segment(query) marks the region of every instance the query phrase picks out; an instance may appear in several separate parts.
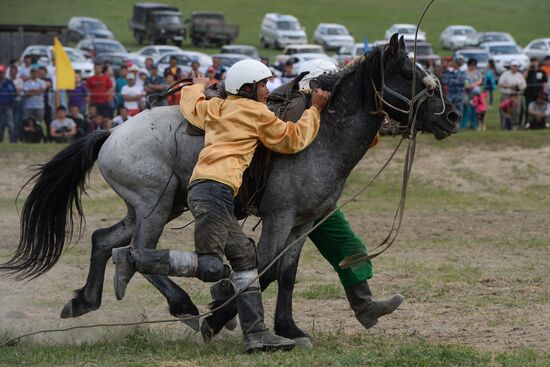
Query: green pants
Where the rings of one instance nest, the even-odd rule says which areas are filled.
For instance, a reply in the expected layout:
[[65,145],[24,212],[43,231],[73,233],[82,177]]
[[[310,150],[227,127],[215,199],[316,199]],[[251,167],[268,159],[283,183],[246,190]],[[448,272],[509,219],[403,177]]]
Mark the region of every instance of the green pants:
[[343,286],[348,287],[359,283],[371,278],[373,275],[372,263],[369,261],[360,265],[346,269],[341,269],[338,265],[345,257],[359,253],[366,253],[367,249],[359,236],[355,234],[351,226],[339,209],[309,235],[309,237],[322,255],[333,267],[337,273]]

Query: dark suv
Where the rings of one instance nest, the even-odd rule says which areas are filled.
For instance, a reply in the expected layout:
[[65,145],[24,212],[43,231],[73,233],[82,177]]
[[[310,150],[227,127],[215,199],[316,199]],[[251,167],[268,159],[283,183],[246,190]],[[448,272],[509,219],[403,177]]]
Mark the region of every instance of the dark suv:
[[135,3],[133,9],[133,16],[129,23],[129,28],[133,31],[134,37],[139,44],[143,44],[144,40],[148,40],[153,44],[164,44],[170,40],[179,48],[185,38],[185,30],[181,12],[175,7],[159,3]]

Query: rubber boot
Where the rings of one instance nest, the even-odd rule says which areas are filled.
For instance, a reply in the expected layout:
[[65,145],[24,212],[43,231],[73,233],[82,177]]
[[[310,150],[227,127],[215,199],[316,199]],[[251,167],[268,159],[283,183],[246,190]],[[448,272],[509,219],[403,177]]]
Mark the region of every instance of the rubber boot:
[[245,290],[237,296],[237,306],[240,323],[243,333],[245,344],[245,349],[246,353],[251,353],[259,351],[269,351],[267,352],[282,350],[287,351],[293,349],[296,343],[292,340],[276,335],[266,328],[264,322],[264,312],[260,289],[251,287]]
[[198,256],[194,253],[179,251],[163,250],[141,249],[137,250],[130,247],[118,248],[112,250],[112,258],[115,265],[114,285],[116,298],[120,301],[124,296],[127,285],[134,273],[137,271],[143,274],[147,274],[171,276],[193,277],[196,275],[198,266]]
[[351,307],[354,311],[357,319],[366,329],[373,327],[378,322],[378,318],[391,313],[398,308],[405,298],[402,295],[398,294],[380,301],[374,301],[367,280],[358,284],[345,288],[345,292]]

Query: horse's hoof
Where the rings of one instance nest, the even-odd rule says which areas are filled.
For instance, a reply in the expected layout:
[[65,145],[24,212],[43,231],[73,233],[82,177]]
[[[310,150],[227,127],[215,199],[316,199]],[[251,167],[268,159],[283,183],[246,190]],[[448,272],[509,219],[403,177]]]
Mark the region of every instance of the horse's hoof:
[[73,314],[72,300],[71,300],[65,304],[61,312],[60,317],[60,318],[64,319],[68,318],[72,318],[74,317]]
[[237,322],[237,318],[236,316],[231,319],[231,320],[226,323],[224,327],[228,330],[232,331],[236,329],[238,325]]
[[202,323],[200,331],[201,331],[202,338],[204,342],[204,343],[208,343],[212,340],[215,335],[214,331],[213,330],[210,326],[207,320],[205,318]]
[[62,319],[71,318],[75,318],[83,315],[91,311],[97,310],[100,306],[95,306],[84,303],[81,299],[73,298],[65,304],[61,312],[60,316]]
[[200,329],[200,322],[199,317],[196,316],[196,315],[184,314],[180,316],[181,322],[187,325],[192,328],[197,333]]
[[296,347],[306,348],[308,349],[313,348],[313,345],[309,337],[298,337],[300,338],[295,338],[293,339],[295,342]]

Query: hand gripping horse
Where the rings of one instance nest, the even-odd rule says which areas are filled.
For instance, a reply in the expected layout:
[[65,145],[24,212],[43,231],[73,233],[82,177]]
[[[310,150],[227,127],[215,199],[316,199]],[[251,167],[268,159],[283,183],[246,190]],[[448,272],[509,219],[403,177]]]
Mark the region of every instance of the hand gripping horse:
[[[144,111],[124,124],[109,131],[99,131],[78,140],[58,153],[48,162],[40,166],[34,178],[35,182],[22,210],[20,242],[12,258],[0,266],[0,270],[21,279],[37,277],[52,268],[59,259],[74,230],[84,218],[80,197],[85,188],[86,178],[96,159],[102,176],[127,205],[127,215],[112,227],[98,229],[93,232],[89,272],[86,283],[64,307],[61,313],[62,318],[76,317],[99,308],[101,304],[105,269],[113,248],[131,245],[136,248],[155,248],[165,225],[186,210],[187,185],[204,142],[204,137],[187,134],[184,120],[177,106],[155,108]],[[263,222],[260,239],[257,247],[260,272],[290,243],[313,226],[314,221],[322,217],[334,208],[342,192],[345,181],[375,138],[385,118],[397,121],[401,130],[406,130],[410,121],[406,112],[410,108],[420,117],[415,129],[433,134],[438,140],[457,132],[458,112],[443,95],[434,78],[408,58],[403,41],[394,36],[387,46],[375,50],[337,74],[317,79],[318,86],[332,91],[331,102],[321,113],[321,125],[317,138],[306,150],[294,155],[272,154],[270,171],[258,210]],[[260,278],[262,290],[277,279],[278,291],[275,318],[275,332],[279,335],[297,340],[302,344],[310,343],[308,335],[297,326],[292,316],[292,298],[299,257],[305,240],[301,240]],[[165,276],[144,275],[167,299],[170,313],[177,317],[200,314],[189,295],[171,280]],[[234,308],[229,305],[210,316],[216,333],[236,314]],[[415,94],[424,96],[423,102],[411,101],[413,73],[416,73]],[[198,329],[198,320],[189,324]]]

